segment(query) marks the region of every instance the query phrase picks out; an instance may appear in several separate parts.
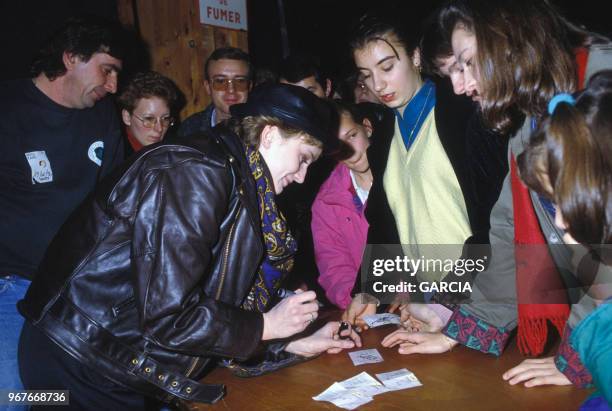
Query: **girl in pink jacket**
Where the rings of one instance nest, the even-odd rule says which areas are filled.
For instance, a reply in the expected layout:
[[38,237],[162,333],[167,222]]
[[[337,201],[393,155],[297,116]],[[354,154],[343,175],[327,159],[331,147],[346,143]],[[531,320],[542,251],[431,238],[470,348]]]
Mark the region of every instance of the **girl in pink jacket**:
[[365,206],[372,181],[372,176],[366,153],[372,131],[372,124],[360,111],[357,106],[340,103],[335,103],[340,117],[339,138],[345,144],[347,153],[320,188],[312,207],[312,230],[316,263],[320,274],[319,282],[331,302],[342,309],[346,308],[351,301],[351,293],[361,262],[363,252],[367,241],[368,223],[364,215]]

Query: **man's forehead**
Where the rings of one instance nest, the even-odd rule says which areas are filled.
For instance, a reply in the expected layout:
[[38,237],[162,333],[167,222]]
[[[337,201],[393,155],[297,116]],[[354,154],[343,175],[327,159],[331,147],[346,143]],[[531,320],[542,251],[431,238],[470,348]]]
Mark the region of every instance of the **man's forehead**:
[[117,70],[121,70],[122,66],[122,61],[119,59],[110,55],[110,54],[103,52],[95,52],[92,56],[90,60],[94,60],[99,63],[112,66]]
[[209,65],[209,74],[211,77],[217,75],[229,75],[248,76],[248,66],[246,62],[242,60],[228,59],[220,59],[218,60],[212,60]]

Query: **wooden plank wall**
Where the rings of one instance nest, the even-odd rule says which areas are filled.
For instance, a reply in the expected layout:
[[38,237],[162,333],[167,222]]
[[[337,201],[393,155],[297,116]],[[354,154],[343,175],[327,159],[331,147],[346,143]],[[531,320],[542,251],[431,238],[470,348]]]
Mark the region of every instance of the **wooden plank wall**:
[[210,101],[203,87],[205,61],[215,48],[231,46],[248,51],[248,32],[227,29],[200,24],[199,19],[199,0],[117,0],[119,19],[123,25],[134,28],[149,46],[152,59],[152,69],[161,73],[174,80],[186,97],[186,105],[181,113],[182,120],[194,112],[203,110]]

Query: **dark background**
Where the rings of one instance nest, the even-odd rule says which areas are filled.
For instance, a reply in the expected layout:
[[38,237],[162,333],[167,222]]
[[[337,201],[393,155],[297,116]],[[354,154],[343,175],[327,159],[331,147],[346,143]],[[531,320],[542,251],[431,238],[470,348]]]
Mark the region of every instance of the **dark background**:
[[[278,3],[284,4],[289,44],[291,51],[301,50],[320,56],[323,66],[334,75],[340,73],[346,56],[346,34],[351,23],[373,4],[382,4],[402,15],[413,17],[424,16],[440,4],[441,0],[404,1],[386,0],[248,0],[249,46],[255,65],[275,68],[282,57],[282,51]],[[0,47],[3,57],[0,67],[0,79],[28,76],[29,65],[40,43],[68,17],[90,14],[112,18],[117,17],[115,0],[1,0],[0,5]],[[608,9],[601,0],[553,0],[565,16],[575,23],[584,24],[591,30],[610,36],[612,32]]]

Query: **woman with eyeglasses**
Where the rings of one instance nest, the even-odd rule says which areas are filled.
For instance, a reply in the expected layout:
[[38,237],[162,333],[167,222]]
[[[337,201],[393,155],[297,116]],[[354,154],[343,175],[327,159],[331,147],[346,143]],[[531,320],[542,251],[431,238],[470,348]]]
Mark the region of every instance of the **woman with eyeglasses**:
[[162,141],[170,127],[175,123],[172,113],[176,106],[178,99],[179,91],[172,80],[154,71],[148,71],[136,74],[128,84],[118,99],[121,109],[122,120],[126,127],[126,154],[128,155],[141,149],[145,146]]

